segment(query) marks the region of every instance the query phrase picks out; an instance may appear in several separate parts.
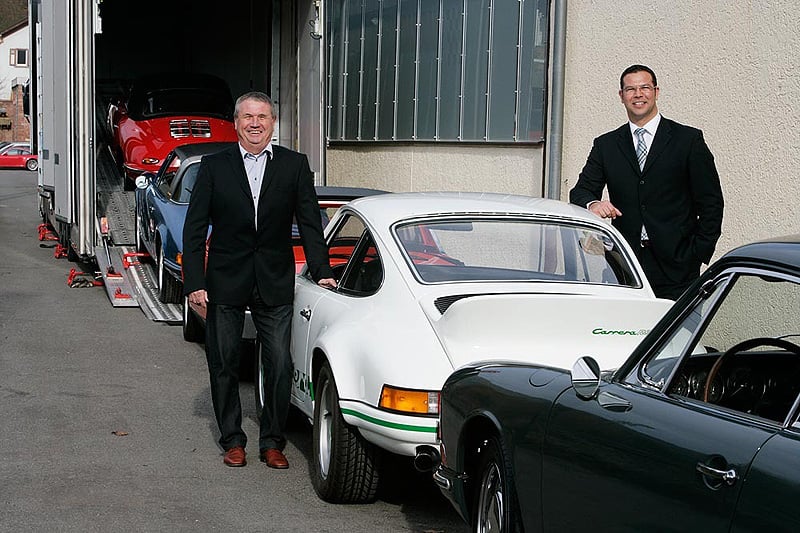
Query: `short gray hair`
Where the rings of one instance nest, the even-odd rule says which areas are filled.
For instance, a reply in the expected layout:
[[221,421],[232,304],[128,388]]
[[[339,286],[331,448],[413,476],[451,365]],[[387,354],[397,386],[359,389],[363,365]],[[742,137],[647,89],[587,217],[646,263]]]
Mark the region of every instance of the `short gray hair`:
[[236,99],[234,113],[234,118],[238,117],[239,108],[241,103],[246,100],[253,100],[268,104],[270,107],[273,119],[277,118],[277,114],[274,103],[267,94],[259,91],[252,91],[243,94]]

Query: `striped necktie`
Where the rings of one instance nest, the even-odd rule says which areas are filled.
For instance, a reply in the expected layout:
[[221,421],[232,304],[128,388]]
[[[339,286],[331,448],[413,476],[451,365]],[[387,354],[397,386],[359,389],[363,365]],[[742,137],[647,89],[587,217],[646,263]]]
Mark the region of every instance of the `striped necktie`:
[[641,171],[643,168],[646,160],[647,154],[647,148],[644,137],[644,133],[646,132],[645,128],[637,128],[634,132],[637,138],[636,154],[640,169]]

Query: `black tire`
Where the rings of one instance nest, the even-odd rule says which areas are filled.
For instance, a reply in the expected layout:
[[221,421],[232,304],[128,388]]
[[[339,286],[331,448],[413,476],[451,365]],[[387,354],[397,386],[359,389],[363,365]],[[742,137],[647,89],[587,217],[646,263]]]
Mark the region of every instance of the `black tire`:
[[135,180],[128,176],[128,174],[123,167],[121,171],[123,184],[123,190],[128,192],[136,190]]
[[166,303],[179,303],[182,292],[182,288],[179,283],[166,269],[164,265],[164,252],[159,242],[157,242],[156,247],[158,255],[156,263],[158,290],[158,297],[161,302]]
[[182,324],[184,340],[190,342],[203,342],[205,338],[205,331],[204,326],[201,320],[189,307],[188,297],[184,295],[183,304],[183,317]]
[[139,209],[138,200],[135,204],[135,252],[141,253],[146,251],[144,246],[141,231],[142,233],[142,222],[140,213]]
[[480,451],[476,476],[477,484],[474,489],[473,496],[472,517],[472,531],[479,533],[513,533],[521,530],[516,496],[514,487],[513,470],[507,453],[498,437],[492,436],[486,440]]
[[36,159],[30,159],[26,161],[26,165],[27,170],[32,171],[36,171],[38,168],[38,160]]
[[346,424],[339,409],[339,399],[334,378],[329,365],[325,363],[317,376],[313,426],[313,456],[311,472],[312,484],[319,497],[330,503],[368,503],[374,501],[377,495],[379,480],[379,450],[373,445],[365,440],[357,431]]

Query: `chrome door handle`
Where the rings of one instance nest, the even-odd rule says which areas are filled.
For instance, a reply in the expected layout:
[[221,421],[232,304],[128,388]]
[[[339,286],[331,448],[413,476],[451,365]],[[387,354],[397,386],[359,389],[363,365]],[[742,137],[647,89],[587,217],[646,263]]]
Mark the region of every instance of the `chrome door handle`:
[[738,475],[735,469],[721,470],[711,467],[699,461],[696,466],[696,471],[700,473],[701,475],[706,476],[714,480],[723,482],[732,487],[736,482],[738,478]]
[[301,317],[308,321],[310,320],[311,316],[311,309],[308,307],[302,309],[299,313]]

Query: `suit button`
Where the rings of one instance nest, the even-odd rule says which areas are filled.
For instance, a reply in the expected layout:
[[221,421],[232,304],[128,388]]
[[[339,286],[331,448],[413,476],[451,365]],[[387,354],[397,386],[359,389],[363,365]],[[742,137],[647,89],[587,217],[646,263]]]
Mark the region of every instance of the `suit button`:
[[642,179],[639,183],[640,185],[644,185],[645,181],[643,180]]

